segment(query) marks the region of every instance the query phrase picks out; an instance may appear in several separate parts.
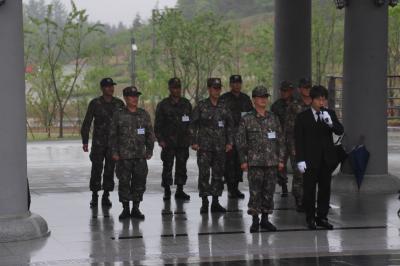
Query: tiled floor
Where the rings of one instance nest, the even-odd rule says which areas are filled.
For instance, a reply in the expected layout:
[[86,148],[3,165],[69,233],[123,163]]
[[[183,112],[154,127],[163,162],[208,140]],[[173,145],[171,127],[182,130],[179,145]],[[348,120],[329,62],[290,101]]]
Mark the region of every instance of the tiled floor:
[[[142,222],[131,220],[120,222],[118,216],[121,210],[116,193],[112,193],[113,207],[109,210],[90,210],[89,205],[90,193],[87,188],[87,181],[90,168],[86,154],[80,153],[80,142],[61,142],[55,143],[46,142],[28,145],[28,163],[32,192],[32,211],[38,213],[46,219],[51,230],[50,237],[33,241],[0,244],[0,265],[160,265],[164,264],[223,265],[400,265],[400,243],[399,229],[400,221],[397,212],[400,205],[396,195],[332,195],[330,219],[337,229],[330,231],[323,230],[308,231],[305,226],[303,215],[296,212],[293,207],[294,203],[292,197],[281,199],[279,192],[275,195],[276,209],[272,219],[280,231],[273,233],[264,232],[253,234],[249,233],[251,218],[245,213],[248,196],[246,183],[242,186],[246,193],[246,200],[228,200],[225,193],[220,200],[231,211],[224,215],[199,215],[200,201],[196,192],[196,169],[194,155],[189,162],[189,180],[187,189],[193,198],[188,202],[179,202],[172,200],[168,205],[162,201],[159,176],[161,171],[159,158],[156,156],[150,163],[150,172],[147,191],[141,208],[146,216],[146,220]],[[396,143],[391,150],[391,169],[398,167]]]

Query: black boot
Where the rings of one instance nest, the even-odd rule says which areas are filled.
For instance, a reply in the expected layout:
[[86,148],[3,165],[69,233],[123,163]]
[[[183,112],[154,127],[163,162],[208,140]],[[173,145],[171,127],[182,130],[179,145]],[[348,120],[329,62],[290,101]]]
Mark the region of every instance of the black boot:
[[268,218],[268,214],[264,213],[263,212],[260,224],[261,228],[271,232],[276,231],[277,229],[273,224],[269,222]]
[[287,184],[282,184],[282,192],[281,197],[288,197],[288,191]]
[[171,193],[170,186],[165,186],[164,189],[164,195],[163,200],[165,201],[169,201],[171,197]]
[[190,200],[190,196],[183,191],[183,185],[178,185],[177,188],[175,195],[175,199]]
[[201,214],[208,213],[208,210],[209,202],[207,197],[202,197],[202,205],[200,209],[200,212]]
[[226,211],[226,209],[220,205],[218,198],[218,196],[213,196],[213,198],[211,206],[211,212],[216,212],[225,213]]
[[143,215],[139,209],[139,204],[141,203],[137,202],[134,202],[132,207],[131,216],[132,218],[141,219],[139,220],[144,220],[145,218],[144,213]]
[[258,215],[254,215],[252,216],[253,218],[252,225],[250,227],[250,233],[260,232],[259,231],[259,219]]
[[119,216],[120,221],[121,220],[125,219],[130,218],[129,202],[122,202],[123,210]]
[[112,207],[112,204],[109,198],[109,193],[108,191],[104,191],[102,198],[102,206],[105,207],[110,207],[108,208]]
[[90,203],[90,207],[93,208],[97,207],[98,205],[98,196],[97,192],[92,192],[92,198]]

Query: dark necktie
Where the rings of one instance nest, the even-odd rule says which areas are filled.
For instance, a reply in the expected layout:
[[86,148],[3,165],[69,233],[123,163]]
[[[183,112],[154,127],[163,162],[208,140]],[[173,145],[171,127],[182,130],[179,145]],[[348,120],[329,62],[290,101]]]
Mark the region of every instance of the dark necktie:
[[321,112],[316,112],[317,116],[317,123],[322,123],[321,116],[320,118]]

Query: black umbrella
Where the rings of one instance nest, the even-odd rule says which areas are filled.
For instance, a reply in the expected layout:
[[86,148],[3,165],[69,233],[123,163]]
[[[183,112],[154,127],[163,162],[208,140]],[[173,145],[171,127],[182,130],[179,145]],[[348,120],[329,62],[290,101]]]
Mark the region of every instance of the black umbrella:
[[357,146],[350,152],[349,157],[350,163],[353,169],[356,179],[358,187],[358,189],[360,189],[365,173],[368,163],[370,155],[369,151],[366,149],[365,145],[362,144]]

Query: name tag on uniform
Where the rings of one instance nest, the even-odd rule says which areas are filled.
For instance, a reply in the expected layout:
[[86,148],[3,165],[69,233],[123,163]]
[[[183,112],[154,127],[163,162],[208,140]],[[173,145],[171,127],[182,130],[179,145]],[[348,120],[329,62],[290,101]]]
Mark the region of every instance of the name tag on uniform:
[[241,112],[241,117],[245,116],[247,113],[248,112]]
[[140,135],[144,135],[145,133],[145,128],[140,128],[138,129],[137,130],[137,134]]
[[268,139],[276,139],[276,132],[268,132],[267,137],[268,135]]
[[189,122],[190,120],[189,116],[185,115],[183,116],[182,117],[182,122]]
[[223,128],[224,126],[224,121],[218,121],[218,127]]

